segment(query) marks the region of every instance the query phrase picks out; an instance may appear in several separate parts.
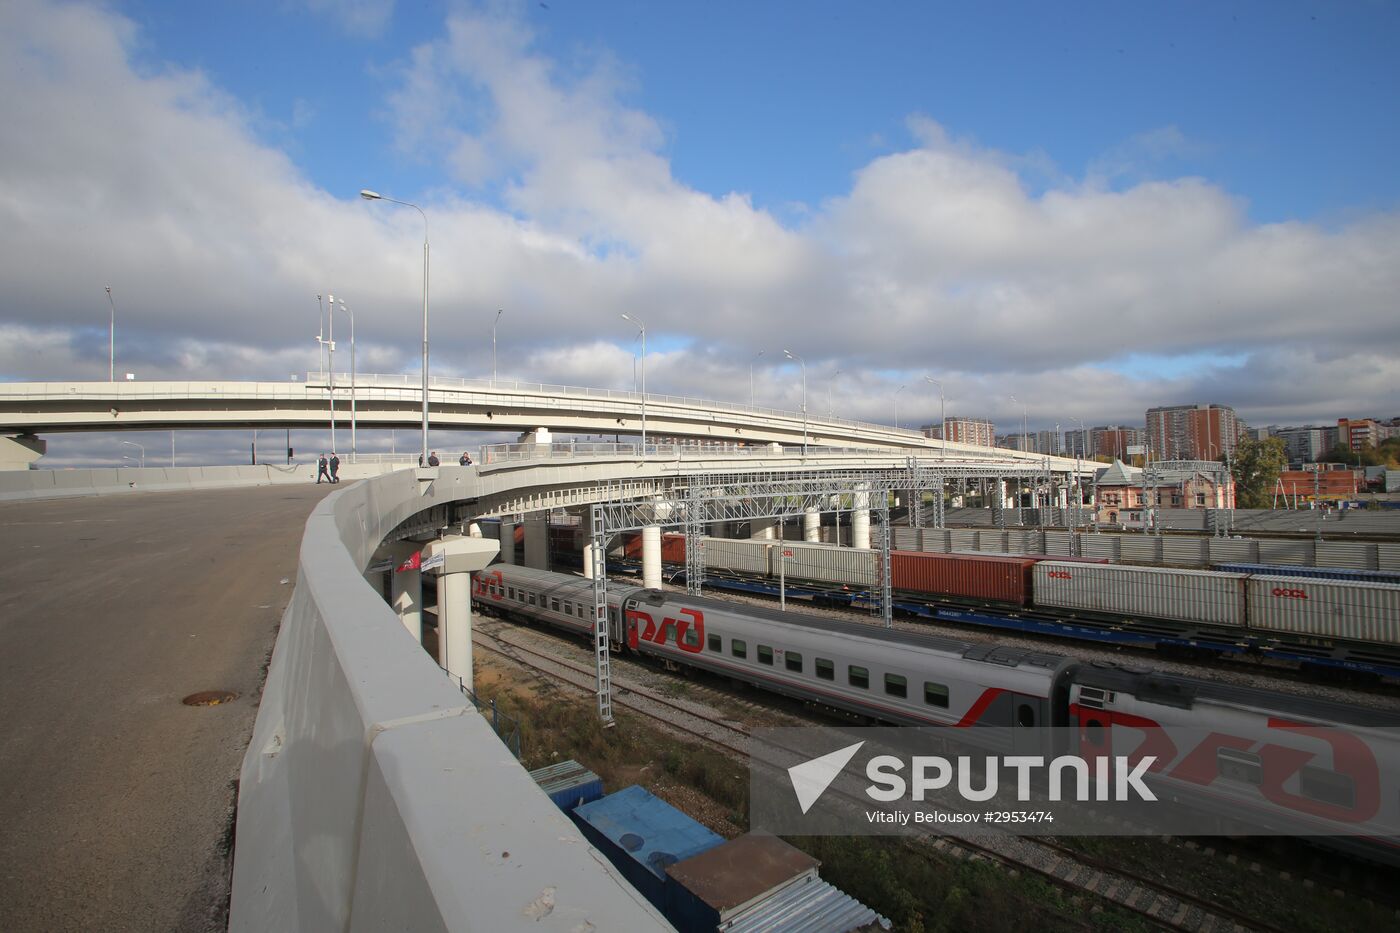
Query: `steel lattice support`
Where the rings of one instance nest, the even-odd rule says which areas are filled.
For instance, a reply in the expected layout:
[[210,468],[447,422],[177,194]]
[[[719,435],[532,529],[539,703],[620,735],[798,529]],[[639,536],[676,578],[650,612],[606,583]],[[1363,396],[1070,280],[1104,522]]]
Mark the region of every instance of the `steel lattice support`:
[[700,487],[692,482],[687,491],[685,517],[685,538],[687,594],[697,596],[701,595],[705,574],[703,536],[706,525],[704,519],[704,504],[700,497]]
[[885,507],[876,510],[872,509],[879,523],[878,542],[879,553],[876,559],[877,589],[880,595],[880,603],[882,622],[886,628],[892,628],[892,584],[890,562],[891,538],[889,507],[886,501]]
[[600,719],[609,726],[613,723],[610,670],[610,636],[608,618],[606,568],[606,530],[602,510],[596,504],[591,510],[592,563],[594,606],[594,630],[597,702]]

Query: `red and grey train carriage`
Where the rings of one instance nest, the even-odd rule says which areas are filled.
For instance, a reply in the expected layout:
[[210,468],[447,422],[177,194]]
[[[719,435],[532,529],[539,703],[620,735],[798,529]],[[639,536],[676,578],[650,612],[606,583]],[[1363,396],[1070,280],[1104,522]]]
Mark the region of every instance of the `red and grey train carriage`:
[[[1350,830],[1360,823],[1383,828],[1375,833],[1331,840],[1328,844],[1389,862],[1400,861],[1394,841],[1400,830],[1400,716],[1111,664],[1083,664],[1059,654],[979,644],[626,585],[608,587],[610,639],[625,650],[708,671],[786,695],[898,725],[1012,727],[1001,740],[1016,754],[1152,755],[1156,760],[1147,777],[1154,790],[1224,824],[1247,817],[1255,826],[1270,820],[1301,835]],[[592,632],[593,586],[588,579],[498,564],[478,576],[475,598],[501,612],[583,634]],[[1070,747],[1041,747],[1066,742],[1064,735],[1039,726],[1070,727]]]

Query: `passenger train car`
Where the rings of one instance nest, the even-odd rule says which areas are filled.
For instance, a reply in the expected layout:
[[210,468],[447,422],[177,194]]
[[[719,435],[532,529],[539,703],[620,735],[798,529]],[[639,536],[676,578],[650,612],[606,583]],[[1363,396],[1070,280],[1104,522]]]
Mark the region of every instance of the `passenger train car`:
[[[1008,726],[998,741],[1017,754],[1059,755],[1064,749],[1043,747],[1073,734],[1081,754],[1155,755],[1149,778],[1158,794],[1226,822],[1251,815],[1258,821],[1282,821],[1300,834],[1318,835],[1363,824],[1384,828],[1371,836],[1331,836],[1327,844],[1374,859],[1400,864],[1400,715],[1100,662],[1082,663],[1060,654],[981,644],[634,586],[608,586],[609,637],[618,649],[713,673],[777,693],[886,723],[922,726]],[[499,563],[478,574],[472,599],[489,612],[586,635],[592,634],[593,587],[591,580]],[[1178,741],[1166,740],[1158,726],[1172,730]],[[1183,733],[1201,737],[1199,742],[1180,743]],[[1068,727],[1055,733],[1040,726]]]

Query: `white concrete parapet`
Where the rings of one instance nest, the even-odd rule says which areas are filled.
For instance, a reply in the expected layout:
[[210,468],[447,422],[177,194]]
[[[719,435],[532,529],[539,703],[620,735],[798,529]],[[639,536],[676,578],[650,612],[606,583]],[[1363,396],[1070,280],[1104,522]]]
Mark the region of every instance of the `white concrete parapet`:
[[596,853],[534,783],[458,689],[416,643],[360,574],[381,542],[398,523],[425,507],[478,492],[470,470],[444,475],[424,494],[410,470],[341,489],[316,506],[303,537],[297,585],[282,624],[241,777],[230,931],[411,930],[665,930],[665,921]]

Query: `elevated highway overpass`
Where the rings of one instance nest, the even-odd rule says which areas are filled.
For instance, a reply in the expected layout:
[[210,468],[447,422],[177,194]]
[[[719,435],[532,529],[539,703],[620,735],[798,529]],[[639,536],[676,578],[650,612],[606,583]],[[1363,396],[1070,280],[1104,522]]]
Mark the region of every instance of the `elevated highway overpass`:
[[[331,380],[323,374],[308,374],[306,381],[87,382],[0,383],[0,434],[29,438],[64,432],[297,428],[322,428],[330,422]],[[647,393],[644,403],[648,436],[682,438],[711,443],[804,445],[823,448],[850,447],[980,459],[990,456],[1047,467],[1044,455],[948,442],[923,437],[919,432],[877,424],[708,400]],[[558,434],[637,435],[642,429],[643,400],[639,392],[493,380],[433,378],[429,392],[430,426],[437,429],[523,432],[545,427]],[[422,425],[422,390],[418,375],[360,375],[354,378],[356,421],[359,427],[410,429]],[[352,393],[349,374],[333,375],[337,425],[349,426]],[[1065,469],[1064,461],[1049,468]]]

